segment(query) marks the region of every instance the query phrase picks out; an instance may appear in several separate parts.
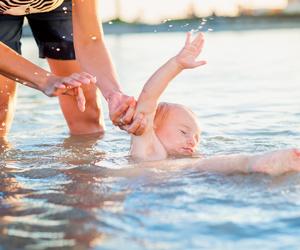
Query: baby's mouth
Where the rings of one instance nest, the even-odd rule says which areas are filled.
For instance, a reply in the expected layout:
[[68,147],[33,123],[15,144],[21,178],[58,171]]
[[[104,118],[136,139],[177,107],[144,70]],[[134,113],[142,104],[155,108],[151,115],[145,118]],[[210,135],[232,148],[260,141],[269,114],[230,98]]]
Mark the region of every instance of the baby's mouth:
[[183,147],[182,149],[185,153],[189,154],[193,154],[195,152],[194,149],[187,147]]

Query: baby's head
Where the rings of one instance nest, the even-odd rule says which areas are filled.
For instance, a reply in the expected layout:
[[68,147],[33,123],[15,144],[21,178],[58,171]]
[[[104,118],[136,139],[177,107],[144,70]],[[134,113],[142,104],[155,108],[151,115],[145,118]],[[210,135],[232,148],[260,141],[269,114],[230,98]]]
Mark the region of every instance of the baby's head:
[[184,106],[179,104],[167,103],[164,102],[159,104],[156,111],[154,122],[154,129],[157,136],[165,148],[169,155],[192,155],[195,151],[198,144],[200,140],[200,129],[195,114],[191,110]]

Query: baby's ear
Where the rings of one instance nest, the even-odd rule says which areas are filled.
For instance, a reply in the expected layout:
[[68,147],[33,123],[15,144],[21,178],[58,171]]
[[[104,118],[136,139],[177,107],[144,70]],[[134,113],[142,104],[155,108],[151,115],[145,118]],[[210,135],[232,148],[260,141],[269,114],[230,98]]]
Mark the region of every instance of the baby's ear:
[[299,158],[300,158],[300,149],[295,148],[294,150],[293,148],[293,151],[296,157]]

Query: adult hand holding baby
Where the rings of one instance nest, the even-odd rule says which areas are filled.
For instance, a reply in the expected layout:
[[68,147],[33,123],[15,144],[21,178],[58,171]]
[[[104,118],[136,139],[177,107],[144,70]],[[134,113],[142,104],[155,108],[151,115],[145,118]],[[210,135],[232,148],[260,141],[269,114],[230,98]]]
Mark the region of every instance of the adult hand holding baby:
[[75,96],[76,98],[78,109],[82,112],[86,111],[85,110],[85,106],[86,102],[85,96],[81,87],[82,85],[86,85],[92,83],[96,83],[96,78],[89,74],[85,72],[82,72],[78,73],[74,73],[69,76],[65,77],[61,77],[53,75],[49,76],[46,83],[41,89],[44,94],[50,97],[56,96],[63,95]]

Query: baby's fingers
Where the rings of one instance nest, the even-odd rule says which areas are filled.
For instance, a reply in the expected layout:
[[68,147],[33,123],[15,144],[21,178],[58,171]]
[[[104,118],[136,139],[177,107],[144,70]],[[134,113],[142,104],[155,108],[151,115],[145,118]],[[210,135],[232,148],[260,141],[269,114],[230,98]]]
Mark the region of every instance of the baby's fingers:
[[194,65],[194,67],[197,67],[207,64],[207,62],[203,60],[201,61],[196,61]]
[[185,44],[186,46],[190,44],[191,40],[192,33],[191,32],[187,32],[186,35],[186,39]]
[[200,33],[197,34],[192,43],[194,45],[198,47],[202,47],[204,42],[204,34],[200,32]]
[[82,88],[78,87],[77,92],[76,101],[77,99],[77,105],[80,111],[83,112],[85,111],[86,100],[83,92]]

